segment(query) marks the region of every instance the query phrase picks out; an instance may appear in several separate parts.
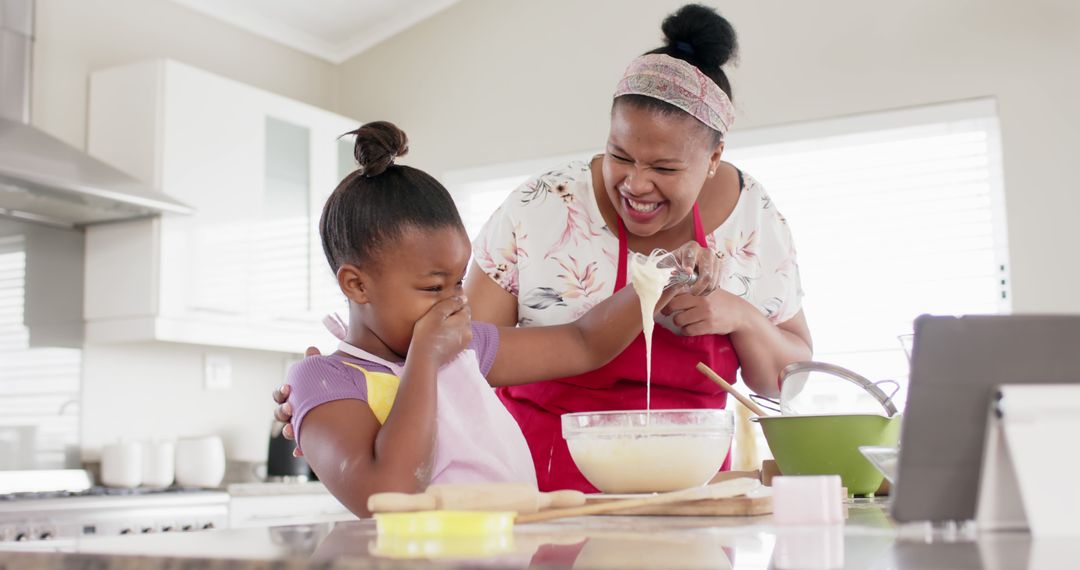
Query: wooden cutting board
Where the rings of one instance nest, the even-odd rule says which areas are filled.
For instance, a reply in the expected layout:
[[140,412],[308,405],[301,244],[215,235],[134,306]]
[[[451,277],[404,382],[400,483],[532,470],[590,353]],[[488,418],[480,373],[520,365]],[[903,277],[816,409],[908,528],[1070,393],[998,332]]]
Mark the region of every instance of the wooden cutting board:
[[[605,514],[615,516],[754,516],[772,513],[772,495],[753,497],[736,497],[660,505],[623,510]],[[613,495],[598,494],[587,496],[587,505],[600,504],[617,500],[631,498],[640,498],[648,495]]]

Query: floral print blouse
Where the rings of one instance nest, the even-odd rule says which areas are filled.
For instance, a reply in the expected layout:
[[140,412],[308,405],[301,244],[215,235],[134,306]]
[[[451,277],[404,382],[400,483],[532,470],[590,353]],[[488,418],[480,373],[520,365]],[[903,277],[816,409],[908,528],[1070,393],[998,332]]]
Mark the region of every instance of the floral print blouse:
[[[518,324],[525,327],[570,323],[613,292],[619,246],[616,228],[608,228],[595,201],[590,164],[576,160],[564,167],[532,178],[513,191],[486,223],[473,245],[474,260],[485,273],[518,299]],[[758,181],[740,172],[741,192],[735,208],[727,220],[706,237],[709,248],[719,252],[723,263],[721,287],[751,303],[773,322],[779,324],[800,312],[802,294],[794,244],[788,224]]]

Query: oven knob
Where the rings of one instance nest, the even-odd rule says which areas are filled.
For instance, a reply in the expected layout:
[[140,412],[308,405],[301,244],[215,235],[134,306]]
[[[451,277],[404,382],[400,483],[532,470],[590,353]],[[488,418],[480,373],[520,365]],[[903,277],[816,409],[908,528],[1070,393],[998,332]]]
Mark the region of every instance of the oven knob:
[[141,533],[144,534],[148,534],[154,532],[155,529],[152,527],[145,527],[141,529]]
[[193,530],[194,526],[190,524],[186,524],[181,527],[181,530],[185,532]]
[[121,536],[122,535],[132,534],[132,529],[128,528],[125,528],[120,531]]
[[25,532],[19,532],[15,534],[15,540],[18,541],[26,541],[30,539],[29,533]]
[[164,532],[170,532],[174,530],[174,527],[171,525],[167,525],[162,527],[161,531]]
[[53,538],[53,533],[50,531],[44,531],[39,535],[39,539],[44,540],[48,540]]
[[210,522],[208,522],[202,526],[202,529],[206,530],[215,528],[215,527],[214,523]]

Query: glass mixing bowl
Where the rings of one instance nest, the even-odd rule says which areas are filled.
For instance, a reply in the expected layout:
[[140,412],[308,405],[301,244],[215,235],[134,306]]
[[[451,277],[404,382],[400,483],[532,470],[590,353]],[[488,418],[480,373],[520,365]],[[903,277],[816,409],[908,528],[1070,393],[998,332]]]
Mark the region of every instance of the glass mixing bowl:
[[734,414],[727,410],[704,409],[674,410],[589,412],[566,414],[561,417],[563,435],[575,463],[591,484],[604,493],[616,494],[666,492],[704,485],[716,475],[728,453],[734,431]]
[[860,446],[858,449],[884,476],[888,480],[890,484],[895,484],[898,470],[899,452],[899,448],[894,446]]

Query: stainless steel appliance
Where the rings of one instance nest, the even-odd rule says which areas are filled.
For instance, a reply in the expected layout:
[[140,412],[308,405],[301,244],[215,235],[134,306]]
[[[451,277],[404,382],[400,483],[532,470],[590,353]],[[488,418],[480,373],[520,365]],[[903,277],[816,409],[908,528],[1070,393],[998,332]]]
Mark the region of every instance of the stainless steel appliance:
[[229,498],[228,493],[213,491],[177,489],[113,489],[101,487],[93,487],[77,493],[63,492],[26,493],[0,496],[0,550],[8,542],[16,542],[71,539],[86,536],[140,534],[163,532],[185,532],[227,527]]
[[229,496],[226,492],[172,487],[163,489],[141,488],[110,488],[90,485],[89,473],[81,470],[51,470],[32,472],[0,472],[0,550],[22,543],[45,541],[61,542],[87,536],[141,534],[161,532],[186,532],[227,527],[229,518]]
[[284,438],[281,431],[284,424],[275,420],[272,424],[268,448],[267,465],[267,474],[266,481],[271,482],[305,482],[311,479],[313,475],[305,458],[293,456],[293,452],[296,447],[296,442]]
[[155,190],[131,176],[37,129],[30,124],[31,79],[34,12],[34,0],[0,0],[0,215],[62,227],[78,227],[91,224],[160,215],[165,212],[186,214],[193,212],[191,208]]

